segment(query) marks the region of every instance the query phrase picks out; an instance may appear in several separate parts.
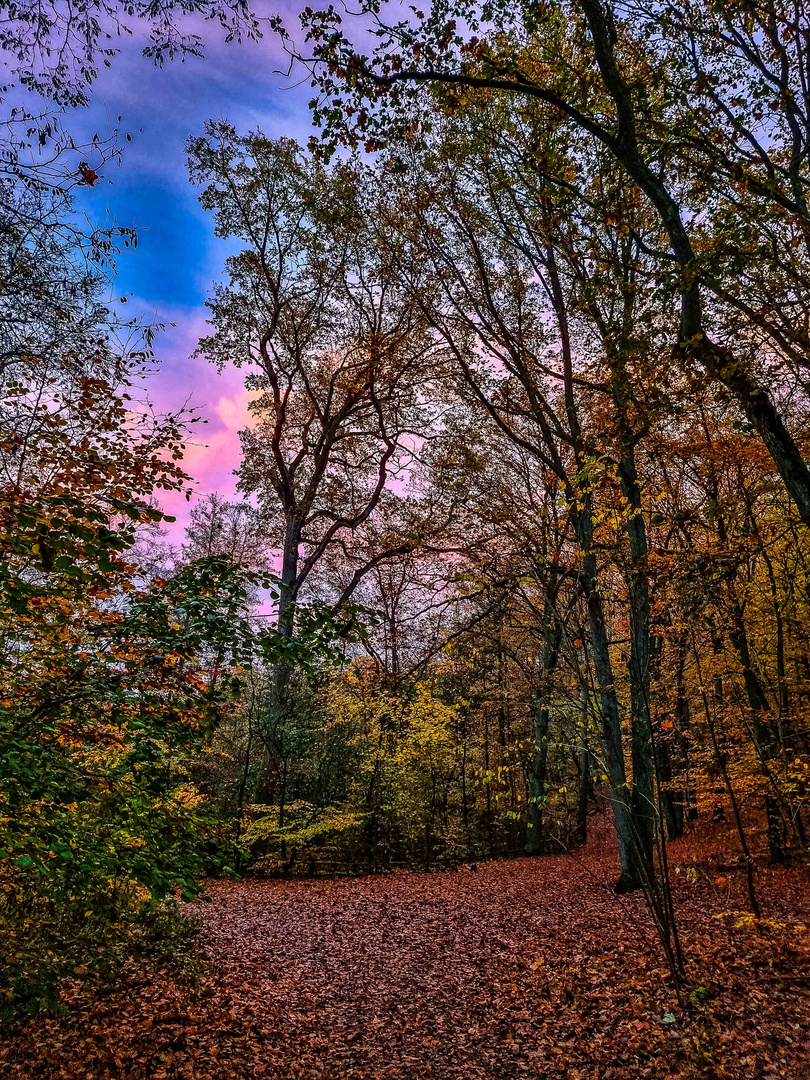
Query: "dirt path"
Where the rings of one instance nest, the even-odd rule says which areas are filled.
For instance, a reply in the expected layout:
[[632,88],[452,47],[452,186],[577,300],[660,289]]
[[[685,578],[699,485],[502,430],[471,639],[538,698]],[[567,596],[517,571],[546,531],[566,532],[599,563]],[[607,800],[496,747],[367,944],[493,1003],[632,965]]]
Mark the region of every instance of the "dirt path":
[[[612,860],[589,855],[581,864],[566,858],[490,863],[471,870],[428,875],[406,874],[332,882],[213,884],[211,904],[196,908],[208,969],[196,988],[163,974],[131,969],[120,986],[104,993],[76,989],[68,1017],[36,1020],[0,1050],[0,1076],[16,1080],[180,1080],[322,1078],[518,1080],[522,1077],[621,1080],[670,1076],[810,1080],[810,972],[806,932],[771,927],[762,935],[710,917],[727,906],[742,906],[733,879],[720,886],[705,872],[697,883],[678,886],[687,946],[700,959],[697,980],[716,995],[699,1010],[679,1009],[660,961],[643,944],[653,936],[638,898],[618,900],[605,887],[613,874]],[[796,922],[808,917],[806,888],[797,873],[761,874],[773,921]]]

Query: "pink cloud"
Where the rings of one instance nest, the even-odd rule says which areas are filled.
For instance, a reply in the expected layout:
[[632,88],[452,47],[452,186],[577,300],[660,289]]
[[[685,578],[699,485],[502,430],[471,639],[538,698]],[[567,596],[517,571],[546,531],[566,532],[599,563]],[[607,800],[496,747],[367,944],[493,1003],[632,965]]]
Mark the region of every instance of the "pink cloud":
[[157,338],[155,349],[157,368],[146,384],[149,400],[156,412],[164,414],[187,410],[201,421],[192,425],[182,466],[192,477],[194,494],[190,503],[179,493],[159,493],[158,503],[165,512],[177,518],[177,522],[166,527],[170,543],[180,543],[195,497],[216,491],[228,498],[237,498],[235,470],[240,466],[241,454],[238,432],[248,424],[248,407],[250,395],[244,386],[244,372],[231,367],[220,371],[203,357],[193,357],[199,337],[206,332],[205,309],[165,310],[157,313],[160,320],[172,324]]

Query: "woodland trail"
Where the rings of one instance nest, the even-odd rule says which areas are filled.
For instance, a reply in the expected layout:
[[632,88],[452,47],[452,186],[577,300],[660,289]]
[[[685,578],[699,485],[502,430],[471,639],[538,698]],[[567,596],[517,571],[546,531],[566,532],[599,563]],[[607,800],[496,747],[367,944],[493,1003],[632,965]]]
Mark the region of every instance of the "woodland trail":
[[[679,1009],[661,961],[644,945],[653,935],[640,898],[614,898],[608,887],[615,871],[611,856],[587,853],[579,860],[563,857],[494,862],[470,869],[431,874],[404,873],[336,881],[211,883],[211,903],[192,910],[202,926],[203,973],[195,984],[142,966],[129,968],[119,985],[104,992],[71,987],[68,1017],[35,1019],[0,1048],[0,1076],[13,1080],[206,1080],[269,1078],[404,1080],[519,1080],[524,1077],[605,1080],[675,1077],[732,1080],[810,1080],[810,953],[807,933],[794,927],[810,918],[810,889],[799,871],[764,871],[757,876],[770,923],[761,934],[712,915],[743,907],[741,873],[722,875],[709,863],[701,864],[699,876],[677,874],[677,897],[687,950],[701,958],[694,979],[713,994],[700,1008]],[[697,854],[673,845],[673,858],[694,865]]]

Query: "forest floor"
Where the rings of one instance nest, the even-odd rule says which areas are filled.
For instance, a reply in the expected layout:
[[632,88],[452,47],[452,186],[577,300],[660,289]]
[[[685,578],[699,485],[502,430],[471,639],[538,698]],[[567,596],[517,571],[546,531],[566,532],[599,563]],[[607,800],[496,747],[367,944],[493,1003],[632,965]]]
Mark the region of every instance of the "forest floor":
[[745,910],[743,872],[723,869],[724,857],[685,839],[670,846],[678,911],[693,984],[709,992],[702,1004],[680,1008],[654,942],[652,927],[639,897],[615,897],[609,887],[616,873],[615,856],[598,848],[570,857],[516,859],[434,874],[406,873],[332,881],[210,883],[210,904],[193,906],[189,914],[201,923],[204,961],[195,980],[133,964],[113,988],[91,990],[77,983],[66,988],[67,1016],[34,1019],[0,1045],[0,1075],[6,1080],[289,1080],[452,1080],[699,1078],[703,1080],[810,1080],[810,934],[810,883],[802,870],[761,870],[757,876],[765,926],[740,925],[731,913]]

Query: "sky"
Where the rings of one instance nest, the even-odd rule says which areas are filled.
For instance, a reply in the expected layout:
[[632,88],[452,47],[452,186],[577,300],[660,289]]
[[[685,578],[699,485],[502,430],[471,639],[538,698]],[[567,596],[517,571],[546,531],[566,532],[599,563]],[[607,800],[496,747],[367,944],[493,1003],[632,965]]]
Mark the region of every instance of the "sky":
[[[291,136],[305,144],[312,130],[307,102],[313,93],[307,82],[297,87],[276,70],[287,66],[275,35],[269,33],[260,43],[226,44],[214,40],[206,46],[205,57],[172,62],[159,69],[141,55],[142,44],[131,40],[98,79],[90,107],[74,115],[72,127],[104,137],[121,115],[120,131],[131,133],[119,167],[106,171],[98,185],[80,191],[80,207],[96,222],[115,218],[119,224],[138,228],[138,248],[120,255],[115,294],[128,296],[127,313],[138,311],[169,326],[156,342],[157,372],[148,384],[149,397],[160,411],[176,410],[186,404],[196,407],[207,422],[188,449],[185,464],[201,494],[216,491],[233,498],[240,455],[238,432],[246,423],[248,397],[243,387],[244,373],[233,369],[220,372],[203,358],[191,359],[199,337],[206,332],[205,300],[213,281],[220,276],[227,251],[223,242],[214,238],[211,217],[202,211],[186,173],[184,145],[189,136],[200,134],[207,119],[216,116],[226,118],[241,130],[260,128],[270,137]],[[169,530],[169,539],[179,543],[190,508],[182,497],[169,495],[160,500],[164,509],[179,519]]]

